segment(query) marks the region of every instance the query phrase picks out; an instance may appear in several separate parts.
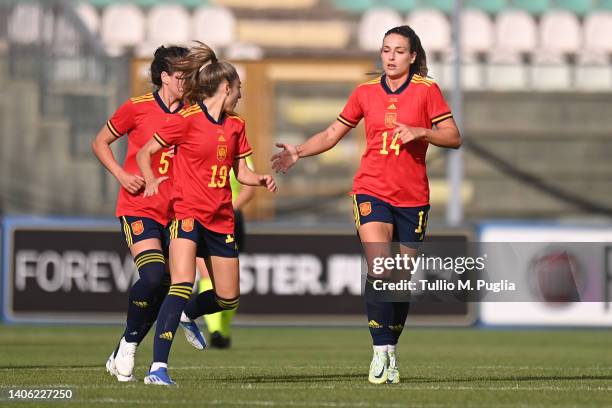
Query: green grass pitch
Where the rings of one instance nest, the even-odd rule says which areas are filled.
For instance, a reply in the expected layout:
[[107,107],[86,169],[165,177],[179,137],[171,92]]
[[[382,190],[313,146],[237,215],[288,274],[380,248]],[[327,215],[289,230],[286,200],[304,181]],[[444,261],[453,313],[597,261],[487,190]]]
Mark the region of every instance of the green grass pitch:
[[234,334],[234,347],[230,350],[210,350],[199,352],[187,345],[181,333],[177,333],[170,360],[170,373],[180,387],[174,388],[146,386],[141,382],[151,358],[151,334],[138,351],[136,373],[140,381],[136,383],[118,383],[104,371],[104,364],[120,332],[120,327],[64,327],[0,326],[0,405],[6,406],[9,389],[67,387],[73,390],[73,399],[61,402],[15,402],[14,406],[120,406],[155,407],[161,405],[200,407],[436,407],[472,406],[479,407],[549,406],[562,407],[612,406],[612,330],[536,330],[406,329],[398,349],[402,384],[375,386],[366,382],[371,353],[367,329],[287,328],[236,328]]

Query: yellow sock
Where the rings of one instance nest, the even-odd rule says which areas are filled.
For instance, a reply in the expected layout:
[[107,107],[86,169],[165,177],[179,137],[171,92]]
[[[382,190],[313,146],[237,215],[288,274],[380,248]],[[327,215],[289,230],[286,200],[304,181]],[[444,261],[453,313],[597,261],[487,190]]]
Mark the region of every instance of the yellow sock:
[[220,329],[222,335],[226,337],[229,337],[231,333],[231,323],[235,314],[237,309],[232,309],[234,310],[225,310],[219,313],[220,315],[221,313],[221,325]]
[[[223,312],[217,312],[219,313],[209,314],[203,316],[207,326],[209,333],[213,333],[217,331],[222,332],[223,328],[222,315]],[[200,280],[198,289],[200,293],[207,290],[213,289],[212,280],[208,277]]]

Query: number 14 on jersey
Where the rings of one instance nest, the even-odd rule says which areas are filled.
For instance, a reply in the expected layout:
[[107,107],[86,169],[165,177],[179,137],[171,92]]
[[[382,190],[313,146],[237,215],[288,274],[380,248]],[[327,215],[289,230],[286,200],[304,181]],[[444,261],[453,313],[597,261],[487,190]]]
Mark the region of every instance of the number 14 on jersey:
[[387,148],[387,145],[389,137],[389,133],[386,131],[382,133],[382,147],[379,151],[381,155],[388,155],[389,153],[388,148],[395,151],[395,156],[399,156],[401,145],[397,143],[399,137],[399,133],[395,133],[391,139],[390,144]]

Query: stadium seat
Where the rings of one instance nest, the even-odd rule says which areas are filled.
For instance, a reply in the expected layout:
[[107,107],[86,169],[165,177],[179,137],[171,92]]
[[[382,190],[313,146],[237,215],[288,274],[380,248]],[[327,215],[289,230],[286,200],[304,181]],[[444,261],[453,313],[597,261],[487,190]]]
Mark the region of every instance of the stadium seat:
[[451,43],[451,38],[450,25],[447,19],[443,13],[437,10],[427,9],[418,9],[409,15],[408,19],[408,23],[415,31],[420,38],[423,46],[426,52],[445,52],[449,50]]
[[163,44],[184,44],[192,38],[192,22],[189,14],[183,6],[176,4],[159,4],[151,9],[147,18],[147,41],[158,45]]
[[[476,90],[483,89],[485,84],[484,65],[476,60],[473,55],[462,55],[461,78],[461,85],[463,89],[470,90]],[[454,63],[455,57],[451,54],[446,54],[443,63],[443,81],[445,86],[451,88],[454,84],[454,76],[453,72],[454,68]]]
[[108,51],[112,54],[118,54],[122,52],[123,48],[137,45],[144,41],[145,27],[145,19],[141,9],[136,5],[129,3],[118,3],[106,7],[103,12],[101,22],[101,37],[106,46]]
[[24,2],[15,5],[9,17],[8,24],[8,38],[15,43],[26,45],[33,44],[40,40],[42,34],[41,29],[43,18],[43,11],[39,4],[34,3]]
[[476,9],[481,10],[487,13],[496,14],[503,10],[507,5],[507,0],[466,0],[464,3],[467,8],[472,8]]
[[54,53],[63,56],[76,56],[78,53],[76,44],[80,43],[79,42],[80,33],[76,29],[64,16],[60,15],[55,18],[53,36],[55,42],[54,49]]
[[89,31],[93,33],[98,33],[100,28],[100,18],[98,12],[92,4],[84,2],[79,2],[75,7],[75,11]]
[[511,5],[512,6],[519,9],[524,10],[534,15],[539,15],[551,8],[551,0],[512,0]]
[[390,28],[402,25],[402,18],[397,12],[389,8],[374,8],[365,12],[362,16],[359,24],[358,35],[358,43],[361,48],[368,51],[376,51],[380,49],[385,32]]
[[234,42],[236,38],[236,21],[232,12],[228,9],[224,7],[210,6],[203,6],[196,9],[193,16],[193,24],[195,39],[199,40],[204,42],[212,47],[222,47],[227,46]]
[[333,5],[340,10],[352,12],[357,13],[361,13],[366,11],[376,6],[374,0],[334,0]]
[[549,52],[558,53],[576,53],[581,48],[582,42],[582,33],[579,22],[576,16],[568,11],[560,10],[554,10],[548,12],[543,15],[540,24],[540,44],[543,49]]
[[584,44],[584,48],[587,52],[608,54],[612,52],[612,11],[596,11],[586,16],[583,24]]
[[488,52],[492,48],[494,35],[493,34],[493,26],[489,17],[484,11],[472,9],[467,9],[462,12],[462,22],[461,26],[462,34],[462,44],[463,50],[467,53],[481,53]]
[[417,0],[381,0],[380,5],[384,7],[389,7],[394,9],[400,12],[407,12],[411,11],[417,7]]
[[523,10],[507,10],[500,13],[497,17],[495,25],[495,48],[507,53],[524,53],[533,51],[537,45],[537,33],[536,24],[532,16]]
[[421,0],[420,7],[428,9],[435,9],[449,14],[453,12],[455,0]]
[[486,88],[499,91],[520,90],[524,90],[527,86],[528,74],[527,67],[522,63],[520,54],[501,52],[493,52],[489,55],[488,62],[485,68],[486,72]]
[[550,52],[541,51],[533,55],[534,59],[531,65],[531,70],[530,83],[532,88],[545,91],[556,90],[566,90],[571,88],[572,82],[572,73],[569,65],[565,63],[561,54]]
[[566,10],[578,15],[584,15],[590,11],[591,11],[593,4],[593,0],[555,0],[554,7],[561,9]]
[[580,90],[591,91],[599,91],[610,92],[612,89],[612,68],[609,64],[607,55],[584,52],[579,54],[575,68],[576,72],[575,78],[576,88]]

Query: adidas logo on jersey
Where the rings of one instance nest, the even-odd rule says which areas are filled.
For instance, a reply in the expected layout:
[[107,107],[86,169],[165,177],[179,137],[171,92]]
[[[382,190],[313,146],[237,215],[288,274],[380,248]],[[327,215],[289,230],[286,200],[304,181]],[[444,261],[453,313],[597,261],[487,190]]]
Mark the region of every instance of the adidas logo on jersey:
[[395,110],[397,109],[395,104],[394,103],[390,104],[387,108],[389,110]]
[[133,301],[132,303],[137,306],[141,308],[146,308],[148,306],[148,302],[146,301]]

